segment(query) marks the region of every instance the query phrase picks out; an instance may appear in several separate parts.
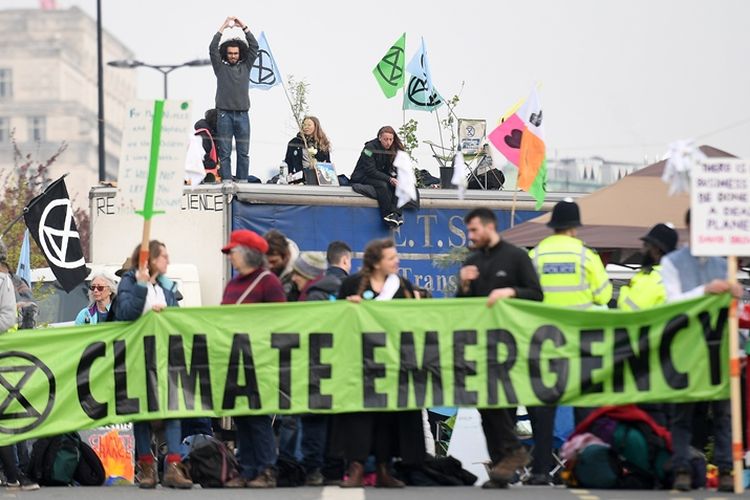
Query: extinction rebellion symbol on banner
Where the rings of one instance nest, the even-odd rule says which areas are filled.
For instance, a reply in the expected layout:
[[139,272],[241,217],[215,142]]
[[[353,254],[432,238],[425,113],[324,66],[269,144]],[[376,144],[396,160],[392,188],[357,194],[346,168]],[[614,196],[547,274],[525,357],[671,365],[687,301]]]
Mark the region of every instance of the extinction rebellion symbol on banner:
[[49,416],[54,404],[56,386],[54,376],[48,367],[35,356],[19,351],[10,351],[0,355],[0,432],[8,434],[19,434],[27,432],[39,426]]

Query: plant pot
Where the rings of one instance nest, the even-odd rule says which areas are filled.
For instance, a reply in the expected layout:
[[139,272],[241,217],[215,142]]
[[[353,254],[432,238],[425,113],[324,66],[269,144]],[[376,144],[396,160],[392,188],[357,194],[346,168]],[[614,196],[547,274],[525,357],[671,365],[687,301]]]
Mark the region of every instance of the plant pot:
[[440,171],[440,184],[441,188],[446,189],[453,189],[457,187],[453,184],[451,182],[454,172],[454,167],[450,167],[439,167]]

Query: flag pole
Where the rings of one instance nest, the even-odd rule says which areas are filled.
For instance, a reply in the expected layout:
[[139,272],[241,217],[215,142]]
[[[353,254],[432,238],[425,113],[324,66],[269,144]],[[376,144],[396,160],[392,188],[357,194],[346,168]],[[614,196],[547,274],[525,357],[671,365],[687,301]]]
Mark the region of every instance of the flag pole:
[[[732,451],[734,490],[734,494],[743,494],[744,488],[742,423],[740,370],[741,364],[738,356],[739,350],[738,299],[733,297],[729,312],[729,357],[731,420]],[[727,260],[728,268],[728,280],[731,286],[737,284],[737,272],[738,264],[736,256],[729,256]]]
[[512,228],[514,227],[514,223],[516,206],[516,202],[518,190],[517,186],[515,190],[514,188],[512,203],[511,214],[510,227]]

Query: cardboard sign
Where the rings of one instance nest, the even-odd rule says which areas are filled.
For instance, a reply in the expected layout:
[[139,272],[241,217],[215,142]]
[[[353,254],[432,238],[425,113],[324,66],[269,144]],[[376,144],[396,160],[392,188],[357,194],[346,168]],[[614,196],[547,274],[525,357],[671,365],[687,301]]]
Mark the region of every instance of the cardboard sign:
[[127,111],[123,132],[122,149],[119,168],[117,203],[121,210],[142,214],[147,220],[155,213],[175,212],[180,210],[181,204],[186,152],[192,132],[190,103],[183,101],[151,101],[139,100],[131,103]]
[[702,161],[694,167],[691,177],[691,251],[695,256],[750,256],[750,162],[741,159],[713,158]]

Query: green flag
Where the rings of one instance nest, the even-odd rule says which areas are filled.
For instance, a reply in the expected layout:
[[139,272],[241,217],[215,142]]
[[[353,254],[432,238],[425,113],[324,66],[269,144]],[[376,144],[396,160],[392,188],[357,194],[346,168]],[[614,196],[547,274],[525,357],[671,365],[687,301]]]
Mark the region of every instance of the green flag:
[[399,39],[392,45],[384,57],[381,59],[373,70],[374,75],[383,92],[387,98],[393,98],[404,84],[405,48],[406,33],[403,33]]

